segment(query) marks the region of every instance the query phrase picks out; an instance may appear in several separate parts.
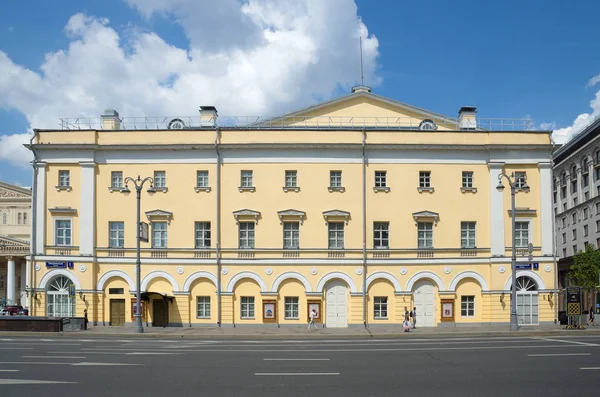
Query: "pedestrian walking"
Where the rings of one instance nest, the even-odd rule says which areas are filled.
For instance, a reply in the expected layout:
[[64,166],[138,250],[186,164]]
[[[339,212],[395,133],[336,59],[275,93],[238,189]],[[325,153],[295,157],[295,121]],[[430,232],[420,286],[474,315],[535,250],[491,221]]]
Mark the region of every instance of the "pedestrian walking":
[[411,327],[411,325],[408,319],[405,319],[403,323],[403,328],[404,332],[409,332]]
[[588,322],[587,320],[588,325],[595,326],[594,320],[595,322],[595,315],[594,308],[592,305],[589,310],[589,315]]
[[309,318],[310,320],[308,326],[308,330],[312,329],[311,328],[311,325],[315,327],[315,329],[318,329],[314,321],[317,316],[317,312],[316,309],[312,309],[312,310],[309,314]]
[[88,328],[88,322],[89,324],[87,309],[84,309],[84,330],[87,330]]
[[417,311],[416,307],[414,307],[410,314],[412,322],[412,328],[415,329],[416,329],[417,317]]
[[409,312],[407,308],[408,307],[404,307],[404,321],[409,321]]

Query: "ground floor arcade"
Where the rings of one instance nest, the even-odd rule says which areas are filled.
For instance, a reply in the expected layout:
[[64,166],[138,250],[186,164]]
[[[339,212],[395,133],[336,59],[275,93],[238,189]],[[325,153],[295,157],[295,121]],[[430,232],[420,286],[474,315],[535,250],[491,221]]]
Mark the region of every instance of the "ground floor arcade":
[[26,272],[27,266],[25,258],[29,250],[29,243],[24,241],[10,238],[6,236],[0,236],[0,307],[11,305],[18,305],[27,306],[27,292]]

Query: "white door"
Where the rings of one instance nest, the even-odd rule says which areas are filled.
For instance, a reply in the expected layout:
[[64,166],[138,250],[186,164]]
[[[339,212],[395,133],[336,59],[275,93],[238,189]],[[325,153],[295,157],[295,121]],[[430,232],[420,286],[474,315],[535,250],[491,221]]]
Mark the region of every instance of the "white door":
[[328,284],[326,295],[326,326],[330,328],[343,327],[347,327],[348,299],[348,294],[346,285],[340,281],[333,281]]
[[414,301],[417,312],[417,327],[432,327],[436,326],[435,299],[435,287],[428,281],[420,281],[415,285],[414,294]]
[[519,325],[539,325],[539,307],[537,285],[534,280],[526,276],[517,277],[517,313]]

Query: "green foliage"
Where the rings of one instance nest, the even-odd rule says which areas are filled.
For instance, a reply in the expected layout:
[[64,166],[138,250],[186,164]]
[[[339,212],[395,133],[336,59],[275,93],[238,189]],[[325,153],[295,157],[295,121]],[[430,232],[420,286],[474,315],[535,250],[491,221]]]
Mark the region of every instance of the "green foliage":
[[600,264],[600,250],[598,250],[592,245],[586,245],[585,251],[578,252],[574,257],[574,263],[571,267],[569,273],[569,278],[574,286],[579,286],[589,291],[593,291],[596,290],[599,284]]

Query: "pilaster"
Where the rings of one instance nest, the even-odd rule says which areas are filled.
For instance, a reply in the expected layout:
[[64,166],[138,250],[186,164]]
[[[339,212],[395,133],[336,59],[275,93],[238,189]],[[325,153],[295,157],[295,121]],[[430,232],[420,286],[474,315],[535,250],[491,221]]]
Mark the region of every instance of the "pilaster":
[[540,175],[540,206],[541,250],[542,255],[553,255],[553,219],[552,196],[552,173],[551,162],[546,163],[540,163],[538,164]]
[[80,255],[85,256],[90,256],[94,255],[95,236],[95,195],[95,162],[80,162],[81,170],[81,179],[80,220]]
[[33,225],[34,229],[33,232],[36,236],[35,247],[31,247],[36,255],[45,254],[44,248],[46,241],[46,219],[47,215],[46,210],[46,162],[38,162],[33,165],[37,170],[35,199],[36,217],[33,221]]
[[492,163],[488,163],[490,178],[490,237],[491,256],[503,256],[505,253],[505,225],[504,206],[503,193],[496,190],[499,181],[499,177],[503,171],[504,163],[502,162],[496,162]]

